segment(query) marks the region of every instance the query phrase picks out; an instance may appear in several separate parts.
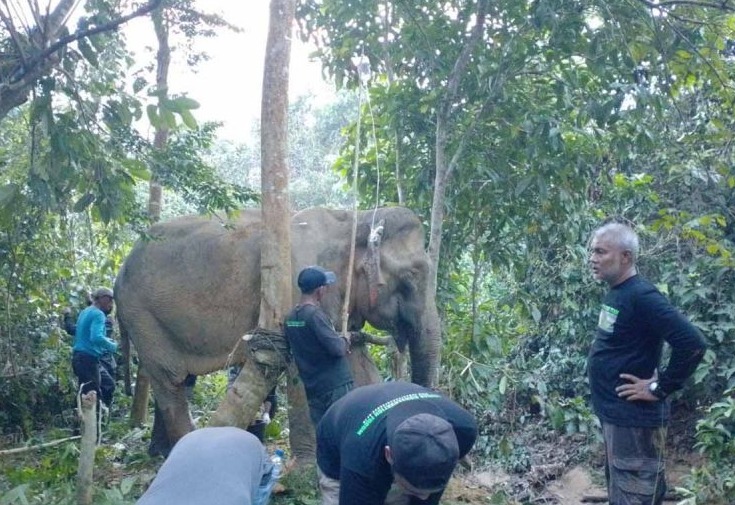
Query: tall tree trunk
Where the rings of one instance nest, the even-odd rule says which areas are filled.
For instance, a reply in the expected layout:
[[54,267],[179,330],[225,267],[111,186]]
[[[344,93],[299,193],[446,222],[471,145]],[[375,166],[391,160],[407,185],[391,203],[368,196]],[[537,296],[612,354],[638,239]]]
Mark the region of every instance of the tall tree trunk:
[[[166,98],[168,87],[168,78],[171,56],[168,27],[164,17],[164,9],[157,9],[151,15],[158,43],[157,59],[156,88],[159,93],[158,98],[159,104]],[[147,421],[150,385],[150,379],[145,370],[139,368],[130,419],[131,425],[138,426],[143,425]],[[160,220],[163,203],[162,187],[154,171],[150,179],[148,210],[151,221],[156,222]],[[155,126],[154,143],[154,149],[163,150],[166,146],[170,132],[164,121]]]
[[[292,25],[295,11],[295,0],[271,0],[269,30],[266,49],[261,110],[261,179],[263,238],[261,248],[261,301],[258,325],[260,329],[282,332],[282,323],[291,303],[290,205],[288,190],[289,176],[288,159],[288,91]],[[214,418],[217,423],[229,422],[243,427],[243,423],[249,423],[260,404],[277,381],[279,375],[261,367],[262,363],[254,363],[254,355],[246,351],[246,361],[231,390],[218,408]],[[292,445],[292,451],[298,456],[299,450]]]
[[435,156],[435,171],[434,190],[430,222],[430,234],[428,252],[431,262],[428,291],[430,295],[436,296],[437,282],[443,227],[445,200],[447,186],[463,152],[468,138],[472,133],[472,128],[465,132],[455,148],[450,160],[448,151],[450,131],[452,127],[453,107],[459,94],[460,86],[473,52],[482,40],[487,12],[488,0],[479,0],[477,8],[477,13],[475,25],[466,43],[456,61],[448,80],[445,95],[437,112],[436,125]]
[[259,319],[259,327],[274,330],[280,328],[292,301],[291,284],[290,218],[288,150],[288,95],[291,40],[291,30],[295,9],[295,0],[271,0],[270,25],[265,61],[261,110],[261,178],[263,237],[261,252],[261,301]]

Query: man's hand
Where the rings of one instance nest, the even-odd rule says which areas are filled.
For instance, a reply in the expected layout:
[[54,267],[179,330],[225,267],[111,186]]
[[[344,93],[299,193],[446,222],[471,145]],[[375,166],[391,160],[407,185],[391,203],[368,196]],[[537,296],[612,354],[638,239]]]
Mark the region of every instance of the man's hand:
[[653,402],[660,400],[650,392],[649,386],[655,379],[655,377],[648,379],[641,379],[633,375],[624,373],[619,375],[620,378],[630,381],[630,383],[615,387],[619,397],[627,399],[629,401],[644,401]]
[[351,337],[350,333],[345,334],[347,335],[339,335],[344,339],[345,339],[347,347],[347,352],[348,354],[351,353]]

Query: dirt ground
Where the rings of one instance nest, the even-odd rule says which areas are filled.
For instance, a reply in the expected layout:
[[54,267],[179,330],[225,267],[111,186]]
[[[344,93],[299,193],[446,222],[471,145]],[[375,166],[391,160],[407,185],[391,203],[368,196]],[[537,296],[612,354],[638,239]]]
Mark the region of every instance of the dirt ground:
[[[443,503],[483,505],[490,503],[506,504],[535,503],[565,505],[586,505],[590,503],[607,504],[603,473],[580,465],[563,471],[557,478],[550,474],[551,479],[541,485],[532,483],[533,476],[524,483],[524,475],[512,476],[500,469],[492,469],[474,473],[469,473],[453,478],[444,495]],[[667,463],[667,479],[670,489],[682,484],[684,479],[689,473],[696,459],[696,455],[673,456]],[[668,494],[665,503],[674,503],[678,501],[674,495]],[[491,501],[495,495],[498,501]]]

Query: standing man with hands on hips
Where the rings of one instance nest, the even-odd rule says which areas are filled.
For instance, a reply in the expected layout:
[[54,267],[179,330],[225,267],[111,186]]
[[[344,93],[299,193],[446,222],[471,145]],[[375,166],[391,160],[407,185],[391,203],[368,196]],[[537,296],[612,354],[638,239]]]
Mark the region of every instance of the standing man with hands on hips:
[[[667,397],[682,386],[695,370],[704,355],[705,345],[701,334],[651,283],[640,276],[636,267],[639,251],[639,239],[634,230],[625,224],[610,222],[597,229],[592,236],[589,261],[594,278],[607,284],[609,288],[601,307],[596,335],[588,357],[588,369],[593,409],[601,421],[606,453],[606,471],[609,505],[661,505],[666,491],[664,472],[664,445],[670,407]],[[671,356],[665,369],[658,372],[664,341],[672,347]]]

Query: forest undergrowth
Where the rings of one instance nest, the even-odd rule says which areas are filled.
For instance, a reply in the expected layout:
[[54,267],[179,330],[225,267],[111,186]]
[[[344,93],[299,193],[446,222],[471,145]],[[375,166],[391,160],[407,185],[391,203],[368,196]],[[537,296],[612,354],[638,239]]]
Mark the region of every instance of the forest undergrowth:
[[[504,504],[511,505],[533,503],[574,505],[576,497],[604,497],[604,462],[601,442],[595,433],[559,434],[540,415],[512,432],[504,432],[500,438],[509,448],[501,458],[488,456],[488,437],[503,424],[498,418],[480,418],[480,445],[457,468],[442,500],[447,505],[469,504],[473,505]],[[101,444],[98,448],[95,463],[95,503],[100,505],[131,504],[142,494],[154,477],[164,459],[147,455],[150,428],[128,428],[128,400],[119,395],[121,401],[115,407],[105,425]],[[75,479],[79,448],[79,440],[72,440],[56,446],[0,456],[0,505],[47,503],[62,505],[75,503]],[[685,484],[691,466],[702,462],[694,449],[694,417],[692,412],[680,411],[670,426],[667,462],[673,488]],[[272,500],[273,505],[319,505],[315,468],[287,459],[286,467]],[[267,432],[265,444],[271,454],[278,447],[289,453],[286,412],[283,405]],[[72,436],[79,430],[73,418],[67,418],[66,425],[34,434],[28,445],[35,445]],[[678,501],[684,499],[684,494],[672,494]],[[201,413],[201,405],[193,405],[193,411]],[[206,417],[199,417],[200,424],[206,422]],[[200,395],[199,402],[208,400]]]

